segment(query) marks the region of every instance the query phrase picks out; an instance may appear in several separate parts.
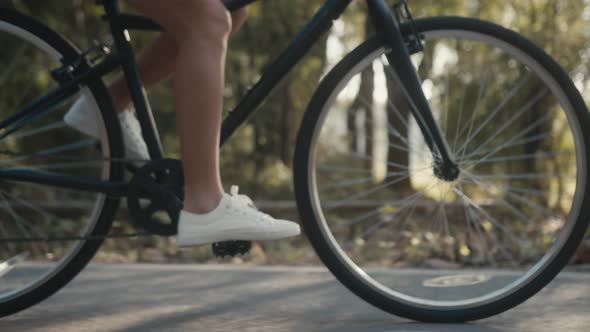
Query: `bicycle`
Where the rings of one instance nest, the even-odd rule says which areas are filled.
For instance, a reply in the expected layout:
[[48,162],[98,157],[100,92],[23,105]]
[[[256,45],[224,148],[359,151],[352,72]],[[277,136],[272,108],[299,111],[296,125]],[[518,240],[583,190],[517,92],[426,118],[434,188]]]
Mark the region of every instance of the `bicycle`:
[[[307,109],[298,134],[294,165],[294,183],[298,208],[306,234],[320,258],[340,282],[366,302],[393,314],[421,321],[454,322],[480,319],[508,310],[532,296],[549,283],[566,264],[583,237],[589,219],[588,184],[590,119],[582,98],[565,71],[542,50],[518,34],[491,23],[468,18],[446,17],[414,19],[405,0],[391,8],[382,0],[366,0],[376,33],[350,53],[323,78]],[[154,21],[121,12],[117,0],[100,0],[113,37],[115,52],[102,43],[82,53],[45,25],[13,10],[0,9],[0,31],[3,45],[19,45],[0,57],[0,61],[35,56],[45,65],[33,69],[14,60],[4,74],[23,94],[0,98],[9,114],[0,123],[0,195],[3,220],[0,231],[0,317],[12,314],[44,300],[66,284],[88,263],[108,234],[121,199],[126,197],[132,222],[147,233],[166,236],[176,234],[176,219],[182,206],[182,173],[180,161],[165,158],[129,42],[127,30],[162,30]],[[223,145],[350,4],[352,0],[327,0],[288,48],[281,54],[222,124]],[[119,124],[102,77],[122,67],[152,160],[140,168],[125,158]],[[61,117],[73,99],[83,93],[94,103],[103,133],[101,140],[87,139],[64,125]],[[232,11],[255,0],[228,0],[225,5]],[[229,252],[246,248],[234,244],[216,244]],[[134,175],[130,182],[124,180],[125,167]]]

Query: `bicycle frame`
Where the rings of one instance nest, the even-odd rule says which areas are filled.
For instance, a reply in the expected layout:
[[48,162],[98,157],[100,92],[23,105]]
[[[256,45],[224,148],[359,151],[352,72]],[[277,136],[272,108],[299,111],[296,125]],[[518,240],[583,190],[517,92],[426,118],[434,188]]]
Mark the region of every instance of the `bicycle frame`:
[[[162,159],[163,153],[158,133],[131,46],[128,30],[163,30],[158,24],[151,20],[141,16],[125,14],[120,11],[118,0],[97,0],[105,9],[105,19],[110,25],[116,51],[108,56],[101,62],[89,70],[80,73],[73,67],[73,77],[58,88],[37,100],[0,122],[0,139],[21,128],[27,121],[46,112],[59,102],[77,93],[80,85],[122,68],[125,75],[141,128],[152,160]],[[455,165],[434,119],[428,102],[422,90],[420,81],[412,63],[398,21],[384,0],[366,0],[372,20],[379,35],[391,49],[386,58],[397,74],[397,79],[410,101],[410,108],[433,154],[438,151],[443,167],[450,167]],[[332,26],[332,22],[340,17],[352,0],[327,0],[300,33],[275,61],[268,68],[264,74],[223,122],[221,134],[221,145],[227,142],[236,131],[268,96],[277,84],[307,53],[314,44]],[[0,179],[30,182],[93,192],[101,192],[113,196],[124,197],[127,193],[127,183],[115,183],[45,172],[26,170],[0,170]],[[226,0],[225,4],[229,10],[239,9],[257,0]],[[74,66],[71,64],[84,59],[63,59],[64,66]]]

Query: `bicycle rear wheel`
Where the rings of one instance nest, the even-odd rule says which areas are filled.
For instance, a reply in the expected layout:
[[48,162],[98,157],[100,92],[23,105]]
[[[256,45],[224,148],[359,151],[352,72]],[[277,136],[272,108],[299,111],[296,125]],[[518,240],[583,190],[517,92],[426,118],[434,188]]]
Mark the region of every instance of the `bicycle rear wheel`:
[[[81,241],[79,237],[107,235],[120,200],[100,194],[29,183],[12,181],[9,176],[0,176],[0,316],[12,314],[39,302],[55,292],[73,278],[94,255],[102,242],[98,240]],[[107,90],[100,79],[81,86],[79,94],[63,100],[39,114],[7,127],[0,134],[0,171],[29,170],[57,173],[68,176],[83,176],[89,179],[119,181],[123,180],[123,164],[114,160],[123,156],[120,128]],[[79,57],[79,52],[47,27],[21,14],[0,8],[0,42],[7,51],[0,54],[0,61],[3,72],[0,76],[0,116],[5,118],[60,85],[52,79],[51,70]],[[82,94],[86,96],[97,114],[98,126],[103,132],[101,140],[84,136],[63,123],[63,116],[76,98]],[[89,67],[82,64],[82,70]]]
[[[442,17],[416,21],[418,32],[425,35],[425,50],[412,56],[438,124],[461,169],[460,179],[445,181],[435,171],[436,155],[429,150],[410,111],[411,103],[400,88],[384,55],[389,52],[378,38],[370,40],[351,53],[325,78],[310,104],[298,137],[295,161],[295,187],[299,211],[308,236],[320,258],[342,283],[363,299],[388,312],[420,321],[454,322],[484,318],[511,308],[538,292],[564,267],[584,236],[590,214],[587,193],[588,184],[590,122],[584,102],[568,75],[544,52],[517,34],[493,24],[471,19]],[[404,34],[410,33],[408,26],[403,26]]]

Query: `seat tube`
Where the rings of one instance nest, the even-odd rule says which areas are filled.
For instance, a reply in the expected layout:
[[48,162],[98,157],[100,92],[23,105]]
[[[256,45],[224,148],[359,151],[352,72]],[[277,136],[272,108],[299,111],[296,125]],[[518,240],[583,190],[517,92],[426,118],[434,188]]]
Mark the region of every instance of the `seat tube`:
[[407,96],[411,111],[416,120],[428,146],[433,153],[438,150],[443,163],[449,165],[455,164],[450,154],[446,140],[443,137],[434,117],[429,103],[422,89],[422,84],[411,60],[409,51],[404,40],[397,20],[388,7],[384,0],[367,0],[369,11],[371,18],[375,25],[377,31],[385,41],[392,51],[387,54],[387,59],[395,74],[397,82],[404,93]]
[[135,108],[142,131],[142,135],[146,142],[151,159],[155,160],[163,158],[163,149],[157,128],[146,92],[143,86],[141,77],[130,42],[129,32],[120,25],[120,9],[118,4],[118,0],[104,0],[104,5],[106,13],[106,18],[110,24],[114,41],[118,54],[122,59],[123,70],[128,86],[129,91]]

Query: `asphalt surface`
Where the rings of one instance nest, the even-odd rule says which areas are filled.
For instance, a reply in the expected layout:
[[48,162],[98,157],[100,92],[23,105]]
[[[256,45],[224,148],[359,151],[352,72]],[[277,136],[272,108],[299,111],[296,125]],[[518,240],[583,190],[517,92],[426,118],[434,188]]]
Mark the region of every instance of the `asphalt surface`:
[[123,332],[166,331],[336,331],[340,332],[365,331],[373,332],[400,331],[477,331],[552,331],[590,331],[590,273],[563,273],[543,291],[524,304],[503,314],[474,323],[448,325],[415,323],[383,312],[368,305],[345,289],[322,267],[298,267],[294,268],[233,266],[125,265],[91,265],[71,283],[51,298],[23,312],[0,320],[0,332],[25,331],[29,332],[112,331]]

